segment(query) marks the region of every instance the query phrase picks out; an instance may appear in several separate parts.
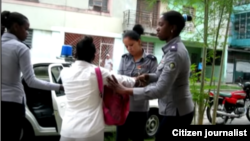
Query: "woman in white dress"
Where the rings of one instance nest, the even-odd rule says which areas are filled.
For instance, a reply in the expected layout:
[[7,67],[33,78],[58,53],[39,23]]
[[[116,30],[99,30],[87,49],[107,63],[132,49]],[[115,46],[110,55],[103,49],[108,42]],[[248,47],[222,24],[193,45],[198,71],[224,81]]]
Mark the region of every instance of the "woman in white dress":
[[[102,100],[100,97],[100,92],[99,92],[97,79],[95,71],[96,66],[91,63],[95,58],[96,50],[92,37],[86,36],[76,45],[76,62],[72,64],[71,68],[66,68],[61,72],[61,76],[63,83],[67,99],[67,108],[63,120],[61,132],[61,137],[60,141],[104,141],[104,128],[105,126],[103,113],[102,108]],[[118,81],[123,84],[129,87],[133,87],[135,83],[135,79],[127,76],[115,75]],[[101,68],[102,75],[103,79],[103,84],[107,86],[107,78],[113,74],[109,70]]]

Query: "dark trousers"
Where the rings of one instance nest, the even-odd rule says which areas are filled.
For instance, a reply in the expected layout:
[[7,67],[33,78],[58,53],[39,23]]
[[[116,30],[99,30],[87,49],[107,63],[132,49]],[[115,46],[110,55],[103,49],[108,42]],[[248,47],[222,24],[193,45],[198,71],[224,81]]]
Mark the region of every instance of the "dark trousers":
[[8,102],[2,101],[1,104],[2,108],[1,109],[1,121],[2,119],[1,123],[2,141],[19,141],[21,135],[21,131],[23,126],[25,114],[24,107],[24,105],[22,104],[17,103],[13,102]]
[[128,141],[130,138],[133,141],[144,141],[145,129],[146,122],[147,120],[148,112],[130,112],[124,125],[121,126],[117,126],[116,139],[116,141]]
[[181,116],[180,117],[177,109],[177,113],[176,116],[163,116],[161,121],[160,125],[156,134],[155,141],[164,141],[169,140],[168,132],[170,132],[170,129],[176,126],[181,125],[191,125],[193,119],[194,113],[195,112],[192,112],[188,114]]

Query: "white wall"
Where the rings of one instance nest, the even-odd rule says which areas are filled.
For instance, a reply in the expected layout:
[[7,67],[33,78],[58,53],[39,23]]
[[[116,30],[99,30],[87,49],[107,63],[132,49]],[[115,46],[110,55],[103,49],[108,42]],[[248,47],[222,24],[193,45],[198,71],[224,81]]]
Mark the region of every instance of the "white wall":
[[137,0],[113,0],[112,3],[112,16],[114,17],[118,17],[123,19],[123,12],[129,10],[136,10],[137,2]]
[[61,48],[64,42],[64,34],[60,33],[61,32],[48,31],[38,30],[34,30],[33,33],[32,44],[31,55],[31,59],[34,60],[47,60],[52,59],[50,60],[55,60],[57,56],[60,56],[61,50]]
[[122,40],[122,38],[115,38],[114,45],[113,56],[112,61],[113,59],[113,71],[116,72],[118,71],[122,55],[127,52],[126,51],[126,50]]
[[[57,56],[59,56],[61,51],[61,47],[64,42],[64,32],[83,34],[88,35],[101,36],[115,38],[113,58],[114,62],[114,70],[118,70],[121,57],[124,53],[127,53],[122,41],[121,34],[123,31],[122,22],[123,24],[123,12],[127,10],[136,10],[137,0],[110,0],[111,6],[111,16],[106,16],[91,14],[58,10],[49,8],[45,8],[34,3],[28,4],[27,3],[19,4],[22,2],[16,3],[11,3],[4,1],[2,4],[2,10],[6,10],[19,12],[25,15],[29,18],[31,28],[34,29],[32,46],[33,48],[31,51],[33,58],[49,58],[53,59]],[[59,5],[64,6],[66,2],[68,6],[84,9],[88,7],[88,0],[42,0],[39,2],[43,3]],[[161,6],[161,12],[166,10],[166,4]]]
[[39,0],[39,3],[51,4],[64,6],[66,4],[67,0]]
[[[30,24],[31,28],[35,29],[46,30],[51,30],[51,27],[66,27],[78,29],[86,29],[91,30],[95,32],[105,32],[122,33],[123,30],[122,25],[123,17],[121,16],[116,17],[108,16],[104,16],[92,14],[65,11],[40,7],[31,6],[27,5],[23,5],[12,3],[8,3],[4,2],[3,4],[2,2],[2,11],[6,10],[19,12],[27,16],[30,22]],[[118,12],[123,13],[121,10]]]
[[[27,16],[33,29],[49,30],[53,27],[63,27],[79,29],[86,29],[91,30],[95,32],[108,32],[119,33],[119,34],[123,32],[123,15],[124,11],[129,10],[136,10],[137,0],[110,0],[110,15],[105,15],[94,13],[78,12],[72,12],[63,10],[62,6],[66,5],[72,7],[83,9],[88,9],[88,0],[40,0],[41,4],[42,3],[52,4],[47,8],[42,5],[34,3],[30,3],[19,1],[11,1],[4,0],[2,3],[2,11],[6,10],[19,12]],[[161,13],[166,10],[166,4],[162,4],[160,9]],[[62,8],[61,10],[57,9],[50,9],[53,8]]]
[[57,5],[64,6],[66,5],[70,7],[85,9],[88,9],[88,2],[89,4],[88,0],[39,0],[40,3],[52,4]]
[[[123,17],[123,11],[128,10],[136,10],[136,8],[137,0],[109,0],[109,2],[111,5],[112,17],[116,17],[121,18]],[[51,4],[63,6],[68,5],[66,6],[73,7],[81,9],[89,9],[89,0],[39,0],[41,4],[42,3]]]

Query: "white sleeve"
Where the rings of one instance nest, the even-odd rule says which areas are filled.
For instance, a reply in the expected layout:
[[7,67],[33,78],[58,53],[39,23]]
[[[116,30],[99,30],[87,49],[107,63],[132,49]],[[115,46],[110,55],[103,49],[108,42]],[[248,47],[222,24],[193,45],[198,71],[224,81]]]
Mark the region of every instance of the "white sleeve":
[[107,78],[110,77],[112,76],[110,75],[114,75],[119,83],[121,83],[127,87],[133,87],[135,83],[135,78],[130,77],[122,75],[116,74],[115,73],[111,71],[110,73],[110,71],[106,69],[100,68],[102,73],[103,80],[103,84],[106,85],[108,85]]

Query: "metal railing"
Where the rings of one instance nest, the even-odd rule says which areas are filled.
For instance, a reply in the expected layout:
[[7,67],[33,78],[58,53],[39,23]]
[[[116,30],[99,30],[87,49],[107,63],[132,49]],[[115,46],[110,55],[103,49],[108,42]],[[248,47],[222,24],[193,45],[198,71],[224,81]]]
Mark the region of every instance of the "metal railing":
[[128,30],[132,30],[134,25],[139,24],[141,24],[144,28],[144,32],[147,34],[156,34],[156,31],[157,21],[159,17],[159,15],[153,15],[153,12],[140,11],[134,10],[125,10],[123,16],[123,28],[125,31]]

